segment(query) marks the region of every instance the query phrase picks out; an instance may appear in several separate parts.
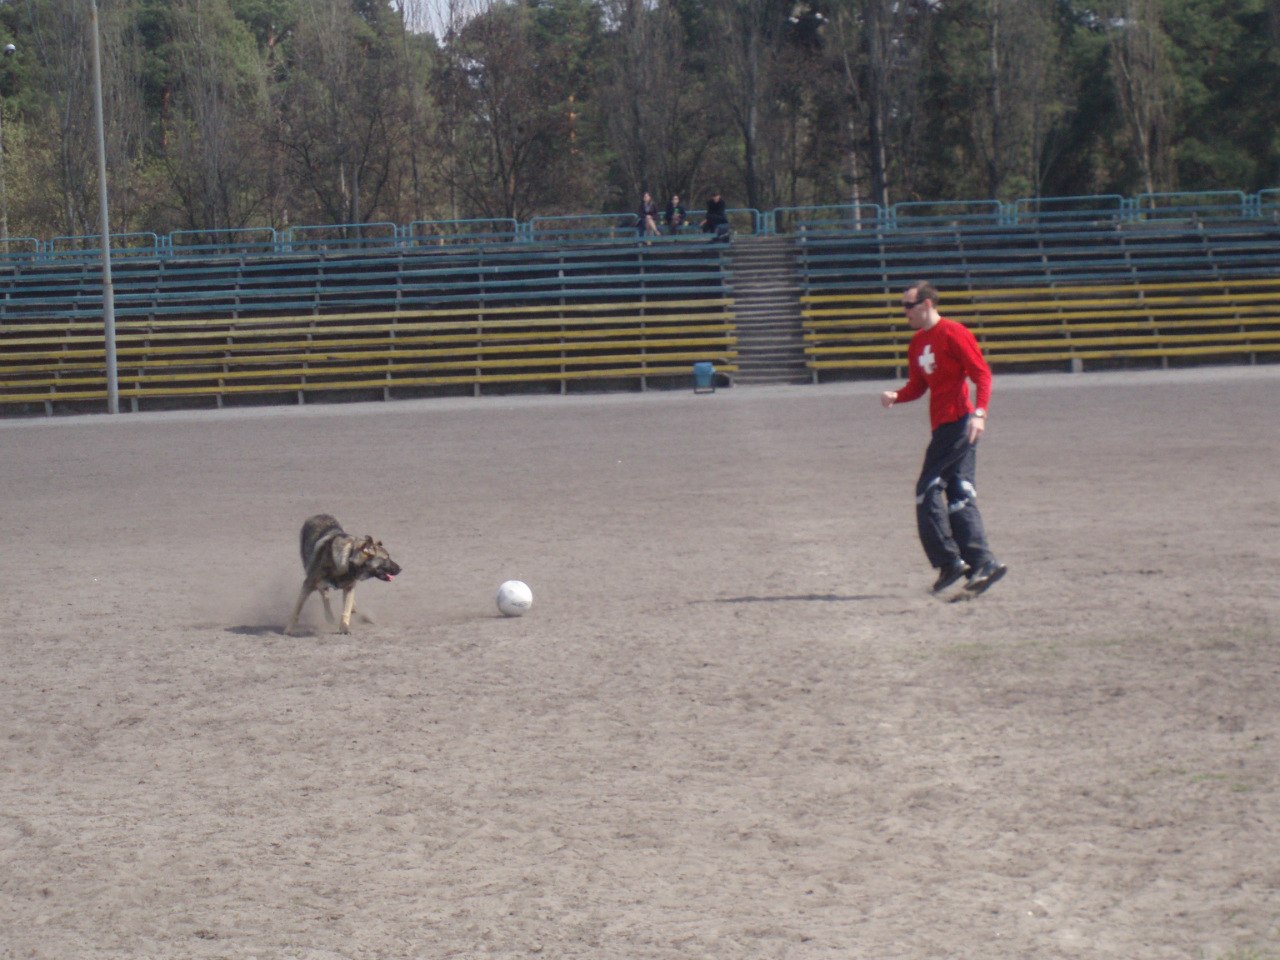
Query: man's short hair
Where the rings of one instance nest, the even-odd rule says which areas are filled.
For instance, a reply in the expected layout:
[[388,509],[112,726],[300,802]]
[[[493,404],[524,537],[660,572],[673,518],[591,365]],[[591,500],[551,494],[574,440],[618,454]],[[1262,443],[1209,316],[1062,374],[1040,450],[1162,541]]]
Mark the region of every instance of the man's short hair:
[[937,289],[931,282],[921,280],[913,283],[910,288],[916,292],[916,300],[927,299],[931,301],[936,310],[939,302],[939,297]]

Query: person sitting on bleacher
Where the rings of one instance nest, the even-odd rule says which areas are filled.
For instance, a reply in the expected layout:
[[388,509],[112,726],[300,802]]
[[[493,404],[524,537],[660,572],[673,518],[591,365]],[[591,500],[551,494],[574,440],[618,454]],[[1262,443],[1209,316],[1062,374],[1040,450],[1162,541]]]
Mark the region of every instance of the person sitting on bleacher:
[[712,234],[712,242],[726,242],[730,239],[729,226],[726,210],[726,205],[719,190],[715,190],[706,202],[705,217],[701,223],[702,232]]
[[680,195],[673,195],[666,208],[664,215],[664,221],[669,234],[673,235],[680,232],[685,226],[687,219],[687,213],[681,202]]
[[658,209],[649,192],[645,191],[642,196],[637,218],[636,227],[640,237],[660,236],[660,232],[657,225]]

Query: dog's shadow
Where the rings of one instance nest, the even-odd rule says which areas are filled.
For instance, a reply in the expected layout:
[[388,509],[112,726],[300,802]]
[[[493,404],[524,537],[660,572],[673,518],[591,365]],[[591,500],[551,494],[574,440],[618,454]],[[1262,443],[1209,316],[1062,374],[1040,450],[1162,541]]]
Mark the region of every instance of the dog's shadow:
[[[259,637],[268,636],[285,636],[282,626],[275,624],[269,625],[240,625],[226,628],[226,632],[241,636]],[[317,635],[308,628],[300,626],[293,635],[296,636]]]

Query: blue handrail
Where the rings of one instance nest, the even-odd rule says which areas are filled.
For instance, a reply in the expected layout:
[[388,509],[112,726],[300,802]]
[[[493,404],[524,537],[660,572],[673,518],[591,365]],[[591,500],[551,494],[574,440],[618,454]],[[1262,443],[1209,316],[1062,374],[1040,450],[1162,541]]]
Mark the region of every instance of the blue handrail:
[[[152,232],[134,232],[130,233],[112,233],[107,237],[111,256],[155,256],[162,253],[164,244],[160,237]],[[101,255],[101,234],[53,237],[45,244],[44,251],[48,256],[74,258],[95,257]]]
[[1136,199],[1136,212],[1143,219],[1171,219],[1244,217],[1248,215],[1249,203],[1243,191],[1206,191],[1202,192],[1182,192],[1142,193]]
[[858,203],[854,204],[820,205],[775,208],[771,213],[772,225],[775,231],[784,233],[845,232],[873,229],[882,225],[883,209],[876,203]]
[[1280,212],[1280,189],[1267,189],[1258,192],[1254,196],[1253,215],[1260,217],[1272,217]]
[[11,237],[0,238],[0,257],[7,259],[30,259],[40,253],[42,246],[41,242],[38,238],[30,237]]
[[229,254],[245,252],[275,252],[279,250],[280,240],[278,231],[270,227],[247,227],[204,230],[174,230],[166,238],[168,251],[174,254],[196,253]]
[[889,220],[891,225],[899,227],[908,226],[945,226],[984,223],[1000,224],[1004,219],[1004,206],[999,200],[952,200],[948,201],[904,201],[893,204],[890,208]]
[[399,226],[390,222],[369,222],[322,225],[303,225],[291,227],[286,231],[282,246],[288,252],[305,251],[309,252],[331,249],[359,249],[373,247],[395,246],[399,238]]
[[[753,235],[761,234],[769,232],[763,226],[764,221],[761,212],[753,208],[727,208],[726,214],[733,229],[738,230],[738,224],[744,221],[750,222],[750,230],[746,231]],[[690,213],[690,219],[701,220],[703,214],[700,211],[696,218]]]
[[1045,197],[1019,198],[1011,204],[1014,223],[1038,223],[1096,221],[1118,221],[1124,217],[1125,198],[1117,194],[1085,196]]
[[[727,212],[734,231],[740,234],[811,234],[992,224],[996,225],[1096,223],[1222,219],[1280,218],[1280,187],[1249,194],[1237,190],[1155,193],[1126,197],[1115,194],[1056,197],[1025,197],[1005,203],[995,200],[903,201],[884,208],[872,203],[780,207],[764,212],[751,208],[732,208]],[[265,226],[204,230],[176,230],[162,237],[150,232],[111,234],[112,256],[166,256],[333,251],[535,241],[566,243],[632,242],[639,240],[635,212],[535,216],[524,222],[511,218],[416,220],[403,227],[386,221],[364,223],[300,225],[280,230]],[[46,241],[17,236],[0,241],[0,259],[80,259],[100,255],[98,235],[58,236]],[[653,240],[681,240],[700,236],[697,226],[704,211],[689,210],[688,227],[673,236],[665,234]]]
[[535,242],[557,241],[614,240],[634,241],[638,235],[636,212],[599,214],[579,214],[532,217],[528,222],[528,239]]
[[424,246],[513,241],[520,238],[520,224],[513,218],[481,218],[457,220],[414,220],[401,230],[400,236],[403,246]]

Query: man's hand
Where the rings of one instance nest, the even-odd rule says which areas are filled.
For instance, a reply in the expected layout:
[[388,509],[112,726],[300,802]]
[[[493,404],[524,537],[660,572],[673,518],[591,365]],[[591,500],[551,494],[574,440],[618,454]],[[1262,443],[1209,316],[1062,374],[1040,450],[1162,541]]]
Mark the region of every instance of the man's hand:
[[884,408],[889,408],[897,401],[898,395],[898,391],[886,391],[881,394],[880,401]]
[[970,445],[976,444],[978,440],[984,432],[986,424],[986,420],[985,416],[981,417],[975,416],[970,416],[968,424],[967,434],[967,438]]

